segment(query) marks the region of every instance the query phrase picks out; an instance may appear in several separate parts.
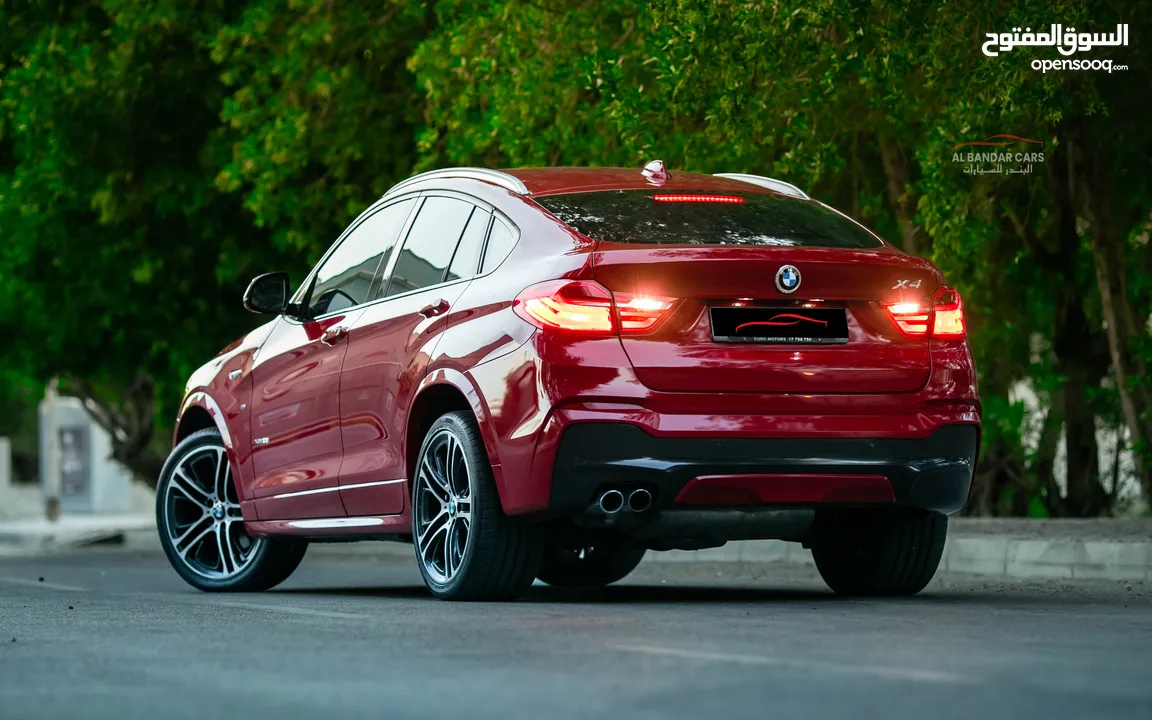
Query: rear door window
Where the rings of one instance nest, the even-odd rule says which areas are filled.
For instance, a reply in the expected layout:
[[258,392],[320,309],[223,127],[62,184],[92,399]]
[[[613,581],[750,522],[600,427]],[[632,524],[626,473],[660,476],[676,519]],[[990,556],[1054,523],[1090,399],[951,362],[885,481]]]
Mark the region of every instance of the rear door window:
[[763,193],[668,192],[664,191],[629,190],[579,193],[539,197],[535,201],[576,231],[592,239],[618,243],[821,247],[862,249],[882,247],[879,238],[847,218],[817,202]]
[[471,278],[477,273],[480,257],[491,216],[487,210],[477,207],[473,211],[450,265],[446,279],[450,281],[461,279]]
[[387,288],[386,296],[394,296],[439,284],[443,282],[459,242],[475,206],[460,199],[433,195],[425,200],[419,211],[393,269]]
[[484,254],[483,265],[480,274],[487,274],[499,266],[512,250],[517,238],[516,232],[501,218],[497,217],[492,224],[492,227]]

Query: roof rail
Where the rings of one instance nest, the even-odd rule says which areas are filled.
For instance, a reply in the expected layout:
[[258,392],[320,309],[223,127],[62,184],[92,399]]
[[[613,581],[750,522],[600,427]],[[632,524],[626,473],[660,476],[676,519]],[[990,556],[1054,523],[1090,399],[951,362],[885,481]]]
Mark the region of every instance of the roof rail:
[[479,180],[495,184],[505,188],[517,194],[526,195],[530,194],[528,188],[521,180],[510,174],[495,170],[470,167],[455,167],[435,170],[422,173],[402,181],[388,190],[385,195],[394,193],[412,184],[425,180],[441,178],[463,178]]
[[716,176],[749,183],[764,187],[784,195],[805,199],[811,199],[811,197],[794,185],[783,181],[768,177],[741,173],[717,173]]

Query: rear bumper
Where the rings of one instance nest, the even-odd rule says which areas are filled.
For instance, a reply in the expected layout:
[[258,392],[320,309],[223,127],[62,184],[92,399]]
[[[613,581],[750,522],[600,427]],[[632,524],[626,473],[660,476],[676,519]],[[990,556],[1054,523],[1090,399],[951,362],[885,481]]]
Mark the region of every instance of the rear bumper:
[[586,512],[604,490],[644,487],[653,494],[653,509],[666,510],[701,504],[766,505],[896,505],[948,513],[958,511],[967,501],[975,468],[980,432],[976,424],[948,424],[923,438],[813,438],[657,437],[630,423],[586,422],[568,425],[561,436],[552,473],[549,511],[556,516],[576,517]]

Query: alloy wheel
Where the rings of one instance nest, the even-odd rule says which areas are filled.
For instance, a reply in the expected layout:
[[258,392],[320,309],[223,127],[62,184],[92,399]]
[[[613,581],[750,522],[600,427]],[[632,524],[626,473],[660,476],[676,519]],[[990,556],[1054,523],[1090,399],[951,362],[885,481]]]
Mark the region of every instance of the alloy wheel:
[[164,528],[175,554],[189,570],[207,579],[220,580],[235,577],[249,566],[265,540],[251,538],[246,532],[226,450],[222,445],[201,445],[190,450],[176,465],[164,489]]
[[442,429],[429,441],[419,462],[414,506],[416,543],[420,561],[431,580],[440,585],[448,584],[460,571],[468,547],[472,523],[471,474],[466,455],[458,438],[449,429]]

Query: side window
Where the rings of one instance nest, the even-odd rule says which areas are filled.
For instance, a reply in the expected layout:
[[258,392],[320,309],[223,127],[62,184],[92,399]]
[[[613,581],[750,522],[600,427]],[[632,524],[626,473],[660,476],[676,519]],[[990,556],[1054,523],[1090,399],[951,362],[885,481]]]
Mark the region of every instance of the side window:
[[398,237],[416,201],[414,198],[390,205],[376,212],[364,220],[347,236],[317,271],[309,302],[307,317],[312,318],[350,308],[365,302],[370,298],[378,269],[386,264]]
[[484,256],[481,273],[485,274],[495,269],[510,253],[516,241],[516,232],[498,216],[492,226]]
[[474,207],[471,203],[453,198],[434,196],[426,199],[419,211],[397,260],[386,292],[387,296],[393,296],[441,283]]
[[473,211],[451,263],[447,276],[448,281],[472,277],[477,273],[480,257],[491,216],[487,210],[477,207]]

